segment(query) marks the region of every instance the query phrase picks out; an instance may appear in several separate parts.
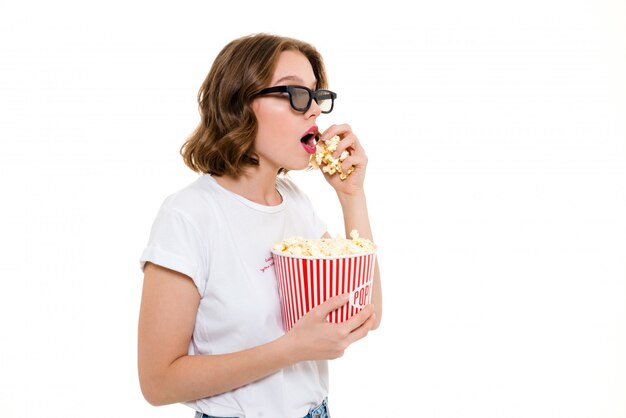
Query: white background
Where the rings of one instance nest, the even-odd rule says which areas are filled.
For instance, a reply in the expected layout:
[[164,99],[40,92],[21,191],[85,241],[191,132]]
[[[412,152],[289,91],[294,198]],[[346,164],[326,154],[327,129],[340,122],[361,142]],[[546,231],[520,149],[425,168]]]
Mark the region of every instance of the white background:
[[[350,122],[370,156],[366,188],[382,268],[385,306],[382,327],[331,364],[331,406],[334,417],[626,417],[626,2],[533,0],[523,2],[446,0],[415,3],[409,9],[399,1],[347,6],[339,2],[151,2],[0,1],[0,387],[0,417],[192,417],[192,411],[181,405],[153,408],[141,397],[136,370],[136,327],[142,278],[137,262],[162,199],[196,178],[178,156],[179,147],[198,122],[196,94],[217,52],[233,38],[262,31],[301,38],[315,44],[326,59],[331,88],[340,94],[334,113],[319,119],[320,126]],[[340,211],[332,192],[318,173],[292,173],[293,178],[308,192],[333,235],[342,232]]]

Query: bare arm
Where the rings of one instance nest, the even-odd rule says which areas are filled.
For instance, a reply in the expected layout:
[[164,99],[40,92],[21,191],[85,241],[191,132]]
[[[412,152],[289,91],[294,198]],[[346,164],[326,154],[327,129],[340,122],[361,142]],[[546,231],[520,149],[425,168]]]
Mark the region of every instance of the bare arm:
[[[347,172],[351,165],[355,171],[344,180],[340,180],[338,175],[331,176],[325,173],[324,175],[329,184],[335,189],[342,208],[346,238],[354,228],[361,236],[374,241],[369,219],[365,193],[363,188],[367,163],[368,160],[364,150],[356,136],[352,131],[349,125],[332,125],[322,134],[321,141],[336,135],[340,135],[342,139],[333,155],[337,159],[344,150],[348,150],[351,155],[342,162],[342,172]],[[376,320],[373,329],[378,328],[382,317],[382,289],[380,277],[379,265],[378,260],[375,265],[372,300]]]
[[204,398],[232,390],[267,376],[287,366],[305,360],[338,358],[351,343],[365,336],[374,323],[371,310],[364,311],[342,324],[330,324],[325,321],[327,313],[345,304],[347,300],[340,297],[332,298],[306,315],[284,336],[266,344],[239,352],[220,355],[204,355],[188,356],[187,351],[193,330],[200,297],[192,280],[185,275],[148,262],[144,270],[144,283],[138,328],[138,362],[140,385],[145,398],[154,406]]
[[[370,225],[366,202],[365,194],[361,193],[356,195],[338,195],[340,200],[343,212],[346,237],[348,237],[351,231],[356,228],[360,236],[367,238],[373,241],[373,236]],[[373,283],[372,303],[374,306],[374,312],[376,315],[376,319],[373,330],[379,327],[382,316],[382,292],[378,259],[375,265]]]
[[[340,200],[343,212],[346,237],[348,237],[351,231],[355,229],[359,232],[359,236],[367,238],[373,241],[367,210],[365,195],[361,194],[357,196],[350,196],[339,195]],[[378,259],[375,265],[373,283],[372,304],[374,307],[375,320],[372,330],[379,327],[382,316],[382,292]],[[330,238],[331,236],[326,232],[323,237]]]

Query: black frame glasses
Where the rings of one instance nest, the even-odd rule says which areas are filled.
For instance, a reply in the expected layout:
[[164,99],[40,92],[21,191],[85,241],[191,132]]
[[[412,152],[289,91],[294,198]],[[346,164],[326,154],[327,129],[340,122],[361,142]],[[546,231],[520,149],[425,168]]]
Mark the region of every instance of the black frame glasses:
[[306,112],[310,107],[314,98],[322,113],[330,113],[334,107],[334,100],[337,98],[337,94],[329,90],[323,89],[319,89],[314,91],[304,86],[296,85],[288,85],[284,86],[276,86],[263,89],[256,93],[255,96],[264,95],[274,93],[288,93],[291,107],[298,112]]

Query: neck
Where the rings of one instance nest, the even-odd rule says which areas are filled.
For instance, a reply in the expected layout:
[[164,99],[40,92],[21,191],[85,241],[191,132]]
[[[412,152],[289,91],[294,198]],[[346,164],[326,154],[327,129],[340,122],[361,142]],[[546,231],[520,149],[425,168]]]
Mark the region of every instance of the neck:
[[235,177],[226,175],[220,176],[213,176],[218,183],[223,187],[249,200],[262,205],[273,206],[280,204],[282,202],[282,198],[276,189],[275,182],[278,169],[270,168],[265,169],[259,166],[247,167],[239,177]]

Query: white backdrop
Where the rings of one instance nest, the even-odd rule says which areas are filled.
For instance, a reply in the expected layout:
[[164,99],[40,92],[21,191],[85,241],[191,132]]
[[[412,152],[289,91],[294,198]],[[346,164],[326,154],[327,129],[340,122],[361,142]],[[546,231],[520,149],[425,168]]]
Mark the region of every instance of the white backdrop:
[[[385,307],[382,327],[331,364],[331,406],[334,417],[626,417],[626,32],[626,2],[615,0],[531,0],[526,2],[443,0],[404,5],[398,0],[348,6],[338,2],[152,2],[0,1],[0,369],[0,417],[97,417],[191,417],[191,410],[181,405],[154,408],[142,399],[136,374],[136,329],[142,276],[137,264],[158,207],[166,196],[196,178],[178,156],[179,147],[198,122],[196,93],[218,51],[233,38],[262,31],[301,38],[315,44],[326,58],[331,88],[339,93],[335,112],[320,119],[320,126],[350,122],[370,156],[367,187],[375,238],[380,247]],[[333,234],[342,232],[340,211],[332,192],[318,173],[292,173],[292,177],[308,192]]]

